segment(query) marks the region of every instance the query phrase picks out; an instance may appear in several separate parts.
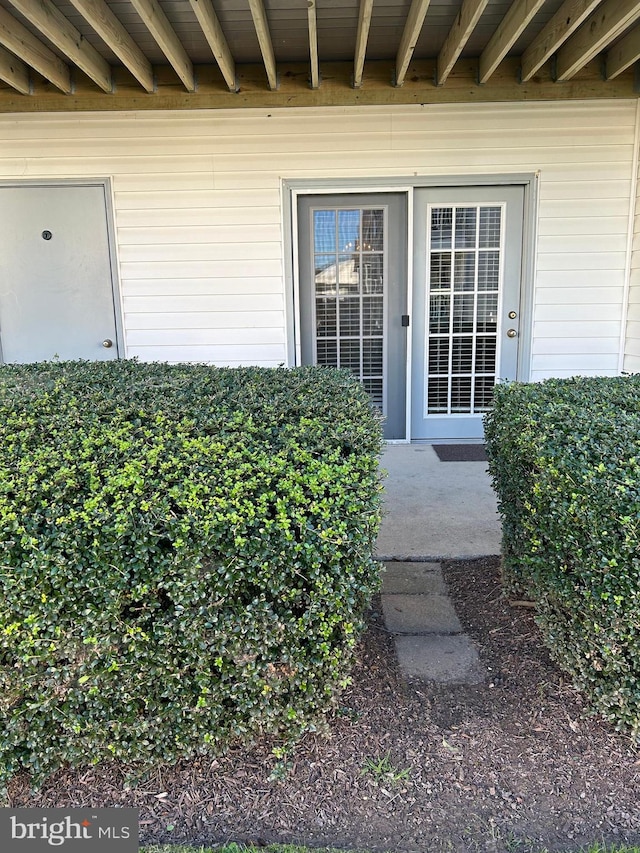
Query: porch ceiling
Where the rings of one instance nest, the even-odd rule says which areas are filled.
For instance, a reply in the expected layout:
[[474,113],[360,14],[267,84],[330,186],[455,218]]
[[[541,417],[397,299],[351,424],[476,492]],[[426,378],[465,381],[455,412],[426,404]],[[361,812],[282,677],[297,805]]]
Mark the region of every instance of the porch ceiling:
[[635,66],[640,57],[640,0],[346,0],[0,0],[0,112],[93,110],[464,102],[637,96]]

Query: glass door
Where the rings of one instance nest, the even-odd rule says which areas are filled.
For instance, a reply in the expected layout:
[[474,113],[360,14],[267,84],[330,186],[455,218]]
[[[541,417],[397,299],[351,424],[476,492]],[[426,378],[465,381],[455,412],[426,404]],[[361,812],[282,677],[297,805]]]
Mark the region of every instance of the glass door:
[[501,380],[515,379],[517,375],[524,188],[507,186],[503,187],[438,188],[418,189],[415,193],[415,253],[413,313],[412,439],[447,441],[482,439],[482,416],[491,406],[494,385]]
[[402,325],[406,307],[406,196],[399,194],[370,194],[372,195],[308,196],[299,199],[300,308],[302,332],[301,348],[304,363],[346,368],[360,380],[370,396],[372,402],[385,416],[385,438],[404,438],[406,431],[406,325]]

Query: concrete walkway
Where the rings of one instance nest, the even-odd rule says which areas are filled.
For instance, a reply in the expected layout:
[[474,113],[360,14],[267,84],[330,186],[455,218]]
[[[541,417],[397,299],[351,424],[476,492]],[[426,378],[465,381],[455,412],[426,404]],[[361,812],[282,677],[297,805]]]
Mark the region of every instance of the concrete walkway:
[[383,581],[382,602],[386,628],[393,636],[400,669],[407,678],[450,684],[478,684],[485,676],[475,647],[463,630],[448,594],[440,565],[442,559],[479,557],[500,553],[500,521],[496,511],[496,502],[486,470],[486,462],[441,462],[430,445],[391,445],[386,447],[380,465],[388,472],[384,484],[384,515],[377,543],[377,556],[387,564]]
[[381,469],[388,471],[384,483],[384,515],[376,547],[379,560],[410,560],[473,557],[500,553],[501,526],[496,510],[496,499],[488,476],[486,462],[441,462],[431,445],[387,445],[381,459]]

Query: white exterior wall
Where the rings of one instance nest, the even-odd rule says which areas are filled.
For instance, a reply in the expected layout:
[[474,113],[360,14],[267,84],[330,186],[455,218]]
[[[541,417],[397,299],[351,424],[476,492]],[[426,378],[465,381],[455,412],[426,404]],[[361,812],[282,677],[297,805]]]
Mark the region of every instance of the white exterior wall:
[[[619,371],[621,330],[625,320],[626,268],[630,197],[635,184],[633,177],[636,103],[627,100],[552,103],[275,110],[0,115],[0,179],[112,178],[126,353],[144,360],[207,361],[217,364],[276,365],[287,361],[286,291],[281,193],[281,179],[334,178],[337,182],[370,177],[373,185],[391,177],[539,173],[539,210],[535,251],[532,379],[578,374],[613,374]],[[640,364],[640,253],[636,253],[632,292],[635,298],[635,363]]]
[[[631,373],[640,373],[640,172],[636,170],[635,207],[630,225],[633,236],[630,252],[629,263],[629,275],[626,324],[625,325],[624,358],[623,366],[625,371]],[[637,127],[638,135],[640,142],[640,127]],[[638,107],[640,123],[640,101]]]

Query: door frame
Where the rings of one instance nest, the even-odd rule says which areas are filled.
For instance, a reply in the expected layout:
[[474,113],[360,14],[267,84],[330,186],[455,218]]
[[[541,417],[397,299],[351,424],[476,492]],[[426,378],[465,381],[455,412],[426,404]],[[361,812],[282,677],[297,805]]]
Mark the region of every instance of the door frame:
[[[126,358],[126,342],[124,333],[123,312],[123,307],[119,275],[119,268],[115,227],[115,209],[114,204],[112,182],[110,178],[97,178],[5,179],[0,180],[0,189],[5,188],[40,187],[44,188],[87,187],[98,187],[102,189],[105,203],[105,216],[109,254],[110,277],[116,335],[116,350],[118,359]],[[2,338],[0,329],[0,364],[4,363],[2,348]]]
[[[531,373],[535,267],[539,194],[539,173],[499,173],[398,177],[383,179],[351,179],[345,178],[281,179],[281,205],[283,217],[283,264],[285,275],[286,349],[288,366],[296,366],[302,364],[300,339],[301,335],[297,208],[299,196],[311,195],[362,194],[407,193],[407,298],[409,307],[413,304],[413,288],[415,245],[414,240],[414,190],[418,188],[481,187],[514,185],[522,187],[524,192],[524,208],[520,310],[522,321],[520,328],[520,344],[517,381],[529,381]],[[408,330],[406,365],[406,438],[386,442],[404,444],[411,442],[412,321]]]

